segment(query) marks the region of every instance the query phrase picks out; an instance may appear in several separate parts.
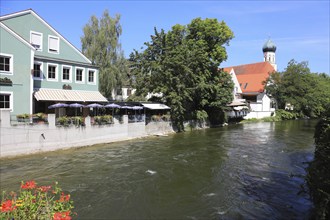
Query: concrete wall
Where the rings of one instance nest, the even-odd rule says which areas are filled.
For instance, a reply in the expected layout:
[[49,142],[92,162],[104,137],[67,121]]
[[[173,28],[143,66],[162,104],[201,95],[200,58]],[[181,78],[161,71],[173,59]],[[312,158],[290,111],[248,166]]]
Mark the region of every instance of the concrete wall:
[[163,122],[149,122],[145,127],[145,133],[148,135],[162,135],[167,134],[173,132],[174,132],[172,126],[170,122],[165,122],[161,121]]
[[274,115],[271,115],[276,113],[273,111],[260,111],[252,112],[252,111],[248,113],[244,118],[245,119],[257,118],[258,119],[272,116]]
[[162,134],[173,132],[169,122],[149,123],[146,127],[145,122],[132,123],[128,123],[127,116],[124,116],[124,123],[121,124],[117,122],[110,125],[97,125],[91,126],[87,123],[85,127],[80,126],[60,127],[55,126],[55,116],[50,114],[48,117],[49,121],[49,124],[39,125],[18,125],[14,126],[10,125],[10,112],[7,110],[0,110],[0,157],[5,157],[36,153],[41,152],[51,151],[91,145],[132,139],[149,135]]

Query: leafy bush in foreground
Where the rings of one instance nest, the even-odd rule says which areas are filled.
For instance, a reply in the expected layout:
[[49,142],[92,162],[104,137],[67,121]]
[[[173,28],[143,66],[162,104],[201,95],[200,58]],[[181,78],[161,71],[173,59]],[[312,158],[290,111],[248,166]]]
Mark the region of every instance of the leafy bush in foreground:
[[309,166],[308,170],[307,181],[310,189],[310,193],[313,200],[316,211],[315,210],[315,215],[316,219],[320,219],[324,220],[330,218],[330,109],[329,107],[327,115],[320,120],[315,129],[315,133],[314,137],[316,146],[315,147],[315,154],[314,159]]
[[54,186],[38,186],[36,182],[32,180],[33,181],[22,182],[20,189],[18,193],[14,192],[7,193],[3,192],[1,201],[0,214],[0,219],[19,219],[30,220],[34,219],[47,220],[51,219],[56,220],[70,220],[73,214],[71,210],[73,209],[73,202],[70,198],[70,194],[65,194],[58,186],[57,181]]

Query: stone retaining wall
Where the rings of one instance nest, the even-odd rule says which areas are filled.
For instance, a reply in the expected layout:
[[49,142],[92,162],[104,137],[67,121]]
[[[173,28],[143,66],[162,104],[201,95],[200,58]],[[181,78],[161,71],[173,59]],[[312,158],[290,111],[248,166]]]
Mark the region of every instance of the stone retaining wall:
[[[91,145],[105,143],[127,140],[152,135],[164,134],[174,132],[169,122],[152,122],[147,125],[144,122],[128,123],[127,115],[124,115],[124,122],[120,123],[116,120],[114,124],[108,125],[97,125],[91,126],[90,123],[86,123],[86,126],[77,126],[61,127],[55,126],[55,115],[51,114],[48,115],[48,120],[49,124],[33,125],[25,124],[12,126],[10,123],[10,112],[7,110],[0,110],[0,157],[8,157],[34,153],[51,151]],[[86,117],[86,121],[90,121],[90,119]]]

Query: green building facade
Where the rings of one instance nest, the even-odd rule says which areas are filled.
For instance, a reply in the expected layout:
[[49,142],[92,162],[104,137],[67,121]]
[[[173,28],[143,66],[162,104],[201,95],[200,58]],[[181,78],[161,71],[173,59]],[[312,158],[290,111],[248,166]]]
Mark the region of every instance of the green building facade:
[[0,82],[0,109],[10,109],[12,115],[22,114],[26,113],[30,114],[38,112],[47,112],[49,105],[59,102],[64,102],[68,104],[75,102],[83,104],[98,102],[106,102],[107,100],[98,90],[98,68],[76,48],[37,14],[32,9],[2,16],[0,18]]

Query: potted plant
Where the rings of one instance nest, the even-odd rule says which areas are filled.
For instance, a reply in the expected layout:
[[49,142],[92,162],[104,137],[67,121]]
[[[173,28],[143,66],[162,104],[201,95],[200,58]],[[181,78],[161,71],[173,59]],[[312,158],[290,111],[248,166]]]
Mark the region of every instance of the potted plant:
[[59,117],[57,120],[57,123],[60,125],[65,126],[69,126],[69,118],[66,116],[61,116],[63,117]]
[[34,113],[33,118],[36,123],[43,123],[47,121],[47,115],[41,112],[35,114]]
[[6,77],[4,78],[0,78],[0,85],[8,86],[12,86],[12,80]]
[[20,114],[16,115],[17,121],[20,122],[28,122],[30,117],[30,115],[25,113],[24,114]]

